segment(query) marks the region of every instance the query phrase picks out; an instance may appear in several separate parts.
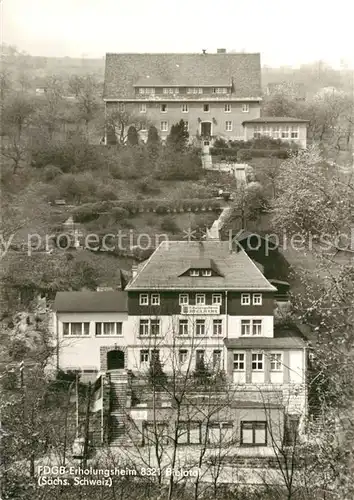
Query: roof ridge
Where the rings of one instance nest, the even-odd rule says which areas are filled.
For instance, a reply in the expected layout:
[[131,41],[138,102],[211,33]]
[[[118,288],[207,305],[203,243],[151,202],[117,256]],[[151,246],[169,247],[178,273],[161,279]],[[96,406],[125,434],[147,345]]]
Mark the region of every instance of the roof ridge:
[[165,241],[161,241],[157,248],[154,251],[151,255],[146,261],[138,271],[136,275],[127,285],[125,289],[125,290],[129,289],[131,285],[133,285],[136,280],[138,277],[148,264],[157,251],[159,250],[163,243],[170,243],[169,241],[163,240]]

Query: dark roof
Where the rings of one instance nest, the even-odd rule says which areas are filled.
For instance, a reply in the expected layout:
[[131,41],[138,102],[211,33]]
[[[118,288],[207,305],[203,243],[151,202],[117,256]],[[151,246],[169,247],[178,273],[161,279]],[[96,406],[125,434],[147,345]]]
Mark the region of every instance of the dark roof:
[[78,292],[57,292],[53,308],[53,309],[58,312],[127,312],[127,295],[125,292],[117,291],[104,291],[100,292],[84,291]]
[[310,121],[292,117],[276,117],[270,116],[272,117],[261,117],[249,120],[246,120],[242,122],[242,124],[249,123],[307,123]]
[[274,337],[248,337],[228,338],[224,339],[225,346],[228,348],[235,349],[243,348],[248,349],[290,349],[301,349],[307,345],[307,340],[297,327],[291,327],[276,325],[274,328]]
[[[260,53],[249,54],[245,53],[215,54],[172,53],[120,54],[106,53],[104,93],[103,98],[108,99],[119,99],[136,98],[134,85],[149,86],[179,86],[183,87],[222,86],[233,86],[233,92],[230,96],[236,98],[261,98],[261,76]],[[205,99],[202,95],[186,96],[182,98]],[[154,97],[148,96],[148,100]]]
[[[254,263],[241,248],[238,252],[230,251],[230,245],[228,241],[206,241],[202,242],[174,241],[163,241],[152,255],[139,270],[134,279],[127,285],[126,290],[147,290],[151,289],[168,290],[239,290],[276,291],[276,288],[271,285]],[[185,272],[189,262],[196,262],[199,258],[201,262],[212,259],[222,276],[200,277],[180,276]]]

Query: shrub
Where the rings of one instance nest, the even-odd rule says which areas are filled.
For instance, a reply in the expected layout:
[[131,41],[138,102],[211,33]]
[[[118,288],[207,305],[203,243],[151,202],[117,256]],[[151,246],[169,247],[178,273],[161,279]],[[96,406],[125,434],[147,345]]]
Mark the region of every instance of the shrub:
[[129,212],[125,209],[120,207],[113,207],[111,211],[112,217],[115,222],[119,222],[125,219],[129,216]]
[[248,161],[252,159],[252,152],[251,154],[250,150],[239,150],[238,155],[238,159],[242,161]]
[[289,151],[288,151],[284,149],[253,149],[249,150],[240,150],[238,156],[240,160],[246,153],[251,154],[251,158],[266,157],[275,157],[285,159],[289,157]]
[[145,194],[152,194],[159,193],[161,189],[157,186],[156,181],[155,181],[150,177],[145,177],[145,178],[138,181],[137,181],[136,185],[139,191]]
[[210,150],[210,154],[213,156],[221,156],[228,157],[233,156],[233,157],[237,156],[238,150],[237,148],[221,148],[211,147]]
[[217,138],[214,142],[213,147],[216,148],[227,148],[228,146],[226,141],[222,138]]
[[162,231],[165,231],[174,234],[176,234],[180,232],[180,230],[174,219],[170,216],[166,216],[161,223],[160,227]]
[[52,181],[53,180],[60,175],[64,174],[63,173],[62,170],[58,167],[54,165],[47,165],[44,169],[43,173],[44,179],[48,182]]
[[113,188],[105,185],[102,185],[97,188],[96,194],[96,198],[100,200],[114,200],[118,198],[117,194]]
[[64,174],[60,177],[58,186],[60,193],[60,197],[72,202],[77,203],[85,202],[90,201],[95,198],[95,195],[97,187],[96,183],[94,179],[90,173],[86,172],[86,173],[76,175],[70,174]]
[[127,137],[127,142],[130,146],[134,146],[138,145],[139,141],[139,138],[138,133],[135,127],[134,126],[130,126],[128,130]]

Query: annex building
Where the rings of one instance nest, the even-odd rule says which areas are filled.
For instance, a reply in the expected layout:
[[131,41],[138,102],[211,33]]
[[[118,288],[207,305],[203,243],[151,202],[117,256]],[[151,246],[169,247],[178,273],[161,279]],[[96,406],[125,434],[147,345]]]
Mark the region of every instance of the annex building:
[[[211,376],[223,373],[223,386],[217,400],[224,398],[223,413],[227,413],[218,424],[220,430],[225,422],[227,430],[237,424],[238,439],[241,440],[241,422],[252,422],[257,430],[257,422],[262,422],[261,445],[266,446],[264,424],[267,420],[266,411],[274,411],[277,422],[289,418],[299,426],[307,411],[306,373],[307,359],[306,340],[296,328],[274,324],[277,288],[268,281],[257,266],[243,250],[231,248],[228,241],[210,241],[198,242],[166,241],[161,243],[149,259],[133,268],[132,277],[124,291],[78,292],[58,292],[54,305],[54,335],[57,348],[56,363],[61,370],[84,373],[92,378],[99,393],[96,411],[103,406],[104,383],[112,384],[116,407],[109,406],[108,414],[116,419],[117,432],[112,439],[121,437],[127,416],[141,431],[142,436],[152,414],[151,405],[144,382],[152,362],[158,358],[167,376],[182,378],[192,376],[201,364],[207,368]],[[173,421],[173,406],[168,397],[161,404],[161,411],[166,423]],[[258,432],[251,430],[252,439]],[[246,421],[240,417],[247,412]]]

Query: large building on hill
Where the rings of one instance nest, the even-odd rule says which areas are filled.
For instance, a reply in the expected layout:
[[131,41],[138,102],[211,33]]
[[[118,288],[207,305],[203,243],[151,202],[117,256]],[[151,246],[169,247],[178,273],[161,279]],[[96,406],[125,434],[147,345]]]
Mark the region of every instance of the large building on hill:
[[144,379],[153,363],[158,359],[167,375],[191,375],[203,365],[211,374],[226,373],[226,386],[237,392],[236,399],[264,403],[264,394],[278,393],[282,397],[276,403],[290,415],[297,415],[298,420],[306,414],[306,375],[307,351],[305,339],[298,330],[287,326],[274,326],[275,297],[278,291],[265,277],[245,251],[225,241],[210,241],[198,242],[166,241],[161,243],[149,259],[133,269],[132,277],[124,291],[80,292],[59,292],[55,301],[54,325],[57,348],[57,367],[63,370],[82,372],[97,377],[104,376],[112,377],[120,387],[125,387],[131,375]]
[[162,139],[166,138],[170,131],[172,125],[183,119],[191,137],[199,137],[209,142],[213,137],[222,137],[228,140],[245,138],[242,123],[245,119],[251,120],[260,116],[261,88],[261,76],[260,53],[226,53],[226,49],[218,49],[217,53],[184,53],[118,54],[108,53],[106,57],[104,91],[103,97],[108,117],[114,109],[125,115],[125,119],[130,118],[133,123],[138,125],[142,139],[147,138],[147,127],[152,124],[156,126]]

